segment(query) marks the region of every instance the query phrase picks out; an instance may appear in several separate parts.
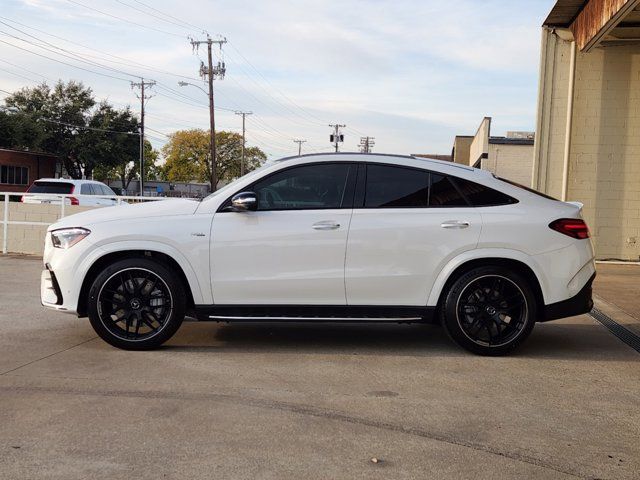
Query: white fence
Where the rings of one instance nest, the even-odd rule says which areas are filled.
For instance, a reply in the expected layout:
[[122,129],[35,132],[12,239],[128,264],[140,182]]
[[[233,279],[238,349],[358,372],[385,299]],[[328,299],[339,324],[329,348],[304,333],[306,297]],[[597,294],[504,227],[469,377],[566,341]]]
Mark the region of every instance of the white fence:
[[[10,251],[18,253],[32,253],[37,254],[41,252],[46,228],[51,224],[67,215],[95,208],[109,208],[109,205],[100,205],[90,204],[99,199],[117,200],[117,206],[126,203],[134,203],[170,200],[169,197],[110,196],[70,194],[56,194],[9,192],[0,192],[0,200],[2,200],[2,254],[6,254]],[[19,246],[9,250],[10,239],[17,229],[22,229],[24,232],[22,237],[13,235],[14,243]],[[10,201],[13,198],[27,198],[30,197],[38,197],[35,203]],[[77,198],[79,205],[71,205],[71,198]],[[89,205],[83,205],[83,199]]]

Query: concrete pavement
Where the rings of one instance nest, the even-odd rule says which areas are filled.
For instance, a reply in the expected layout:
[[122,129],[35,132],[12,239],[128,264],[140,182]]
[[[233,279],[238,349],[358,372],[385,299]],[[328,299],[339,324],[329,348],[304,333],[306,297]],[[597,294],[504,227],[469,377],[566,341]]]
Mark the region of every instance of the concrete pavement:
[[251,478],[295,479],[354,478],[550,478],[585,478],[636,479],[640,470],[640,356],[587,315],[536,326],[531,338],[517,354],[506,358],[478,358],[455,347],[437,326],[234,325],[186,323],[166,347],[154,352],[117,351],[95,337],[88,321],[42,309],[38,299],[39,259],[0,256],[0,479]]

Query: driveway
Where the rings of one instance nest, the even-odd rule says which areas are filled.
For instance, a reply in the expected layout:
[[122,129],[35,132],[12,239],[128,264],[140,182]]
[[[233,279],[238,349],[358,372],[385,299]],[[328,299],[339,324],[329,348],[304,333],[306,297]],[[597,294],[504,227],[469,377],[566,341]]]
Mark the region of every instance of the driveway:
[[40,259],[0,256],[0,479],[260,478],[291,479],[413,478],[420,479],[580,478],[637,479],[640,465],[640,355],[587,315],[536,326],[531,338],[517,354],[506,358],[481,358],[457,349],[436,326],[226,325],[187,322],[165,348],[151,352],[120,352],[96,338],[87,320],[44,310],[38,302]]

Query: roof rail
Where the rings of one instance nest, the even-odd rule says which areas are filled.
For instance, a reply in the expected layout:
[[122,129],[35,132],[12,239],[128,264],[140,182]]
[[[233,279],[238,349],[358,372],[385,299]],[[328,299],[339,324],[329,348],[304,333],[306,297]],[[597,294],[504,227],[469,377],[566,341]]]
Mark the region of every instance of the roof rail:
[[375,153],[349,152],[327,152],[323,153],[313,153],[305,154],[298,156],[299,155],[284,157],[273,161],[279,162],[301,158],[319,156],[326,156],[349,155],[365,155],[370,156],[391,157],[398,158],[415,159],[417,158],[410,155],[395,154]]

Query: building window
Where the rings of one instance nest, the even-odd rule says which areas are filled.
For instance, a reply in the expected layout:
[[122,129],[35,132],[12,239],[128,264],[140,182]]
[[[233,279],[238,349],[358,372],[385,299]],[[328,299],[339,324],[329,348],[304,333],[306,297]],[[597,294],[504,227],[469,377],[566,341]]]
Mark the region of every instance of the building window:
[[23,185],[29,185],[28,174],[28,167],[10,166],[2,165],[0,168],[0,184]]

